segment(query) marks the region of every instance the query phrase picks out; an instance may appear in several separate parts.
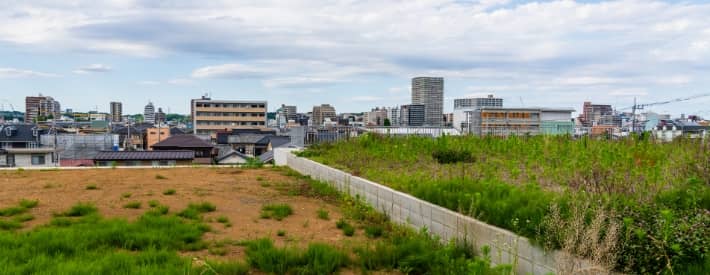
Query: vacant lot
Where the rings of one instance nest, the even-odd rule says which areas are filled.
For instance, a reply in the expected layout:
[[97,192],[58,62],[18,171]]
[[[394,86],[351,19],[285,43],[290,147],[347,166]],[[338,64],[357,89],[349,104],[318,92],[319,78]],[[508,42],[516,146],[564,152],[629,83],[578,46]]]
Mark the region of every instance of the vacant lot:
[[[134,220],[150,208],[149,202],[154,200],[176,212],[186,208],[189,203],[209,202],[217,207],[216,211],[204,214],[204,220],[215,230],[206,234],[205,238],[211,240],[242,240],[259,238],[267,236],[276,237],[278,229],[286,231],[290,237],[276,240],[306,245],[313,241],[337,244],[355,241],[363,236],[346,237],[333,225],[333,221],[318,219],[317,210],[324,209],[330,213],[330,219],[337,220],[342,217],[338,207],[313,198],[290,195],[277,189],[277,184],[284,187],[298,185],[298,180],[270,170],[215,169],[203,168],[186,168],[182,169],[114,169],[26,171],[0,171],[0,208],[16,205],[20,199],[39,200],[38,206],[29,211],[36,219],[25,223],[25,229],[48,223],[53,217],[53,213],[59,213],[79,202],[93,203],[103,217],[119,217]],[[293,215],[280,221],[259,218],[262,206],[271,203],[287,203],[294,208]],[[243,248],[229,251],[224,257],[243,257]],[[219,217],[226,217],[233,226],[227,227],[217,221]],[[140,209],[124,208],[125,204],[141,202]]]
[[403,273],[426,274],[510,274],[511,266],[490,267],[488,254],[478,257],[468,248],[441,244],[427,235],[390,224],[384,216],[358,201],[341,195],[324,183],[317,182],[286,169],[181,168],[177,169],[108,169],[31,171],[15,170],[0,171],[0,274],[245,274],[261,272],[271,274],[357,274],[365,271],[377,274]]

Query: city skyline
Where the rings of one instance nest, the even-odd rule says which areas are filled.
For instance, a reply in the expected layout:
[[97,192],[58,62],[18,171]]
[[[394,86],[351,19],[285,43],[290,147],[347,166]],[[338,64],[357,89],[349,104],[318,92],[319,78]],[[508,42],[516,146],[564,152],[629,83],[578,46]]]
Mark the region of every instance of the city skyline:
[[[571,107],[580,112],[584,101],[612,105],[619,109],[633,105],[634,96],[642,104],[709,92],[710,23],[705,17],[710,11],[710,4],[704,1],[553,1],[538,3],[523,1],[449,1],[322,3],[308,1],[244,3],[198,3],[170,2],[152,3],[79,1],[71,4],[32,1],[9,4],[0,14],[0,103],[7,110],[9,101],[17,111],[23,111],[24,98],[41,93],[62,102],[62,109],[109,112],[110,101],[122,102],[124,114],[138,114],[149,101],[171,113],[189,114],[190,100],[211,92],[211,98],[229,100],[268,100],[271,113],[282,104],[293,105],[303,111],[324,103],[332,104],[339,112],[364,112],[376,106],[396,106],[410,103],[410,79],[419,76],[443,77],[447,83],[444,92],[444,112],[453,112],[453,99],[491,94],[504,99],[507,106],[527,106]],[[710,115],[710,98],[705,98],[647,109],[658,113]]]

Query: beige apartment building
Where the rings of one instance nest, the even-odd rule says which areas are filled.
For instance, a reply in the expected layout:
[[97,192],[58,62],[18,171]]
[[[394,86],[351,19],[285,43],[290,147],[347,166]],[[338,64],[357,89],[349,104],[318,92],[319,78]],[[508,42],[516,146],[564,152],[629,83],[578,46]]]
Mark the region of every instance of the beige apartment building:
[[266,127],[267,116],[267,101],[246,101],[224,100],[213,100],[204,96],[200,99],[193,99],[191,102],[191,113],[193,124],[194,134],[216,136],[217,131],[230,131],[234,129],[255,128],[261,128]]

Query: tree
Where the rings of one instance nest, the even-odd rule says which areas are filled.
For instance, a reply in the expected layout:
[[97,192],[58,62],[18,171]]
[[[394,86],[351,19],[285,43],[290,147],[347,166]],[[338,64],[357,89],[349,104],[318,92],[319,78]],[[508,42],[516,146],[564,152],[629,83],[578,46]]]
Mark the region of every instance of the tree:
[[385,118],[383,125],[388,127],[391,126],[391,122],[389,118]]

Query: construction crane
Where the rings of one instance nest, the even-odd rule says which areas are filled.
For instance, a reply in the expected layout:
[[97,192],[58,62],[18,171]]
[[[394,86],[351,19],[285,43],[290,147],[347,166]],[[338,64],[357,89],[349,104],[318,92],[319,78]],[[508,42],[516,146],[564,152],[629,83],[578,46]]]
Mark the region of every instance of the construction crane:
[[632,109],[632,131],[636,132],[636,123],[637,125],[636,112],[638,110],[642,110],[647,107],[667,104],[672,103],[687,101],[704,97],[710,96],[710,93],[703,93],[705,94],[700,94],[687,97],[677,98],[665,101],[656,102],[643,104],[637,104],[635,97],[634,100],[634,105],[632,106],[620,109],[618,110],[623,110]]

